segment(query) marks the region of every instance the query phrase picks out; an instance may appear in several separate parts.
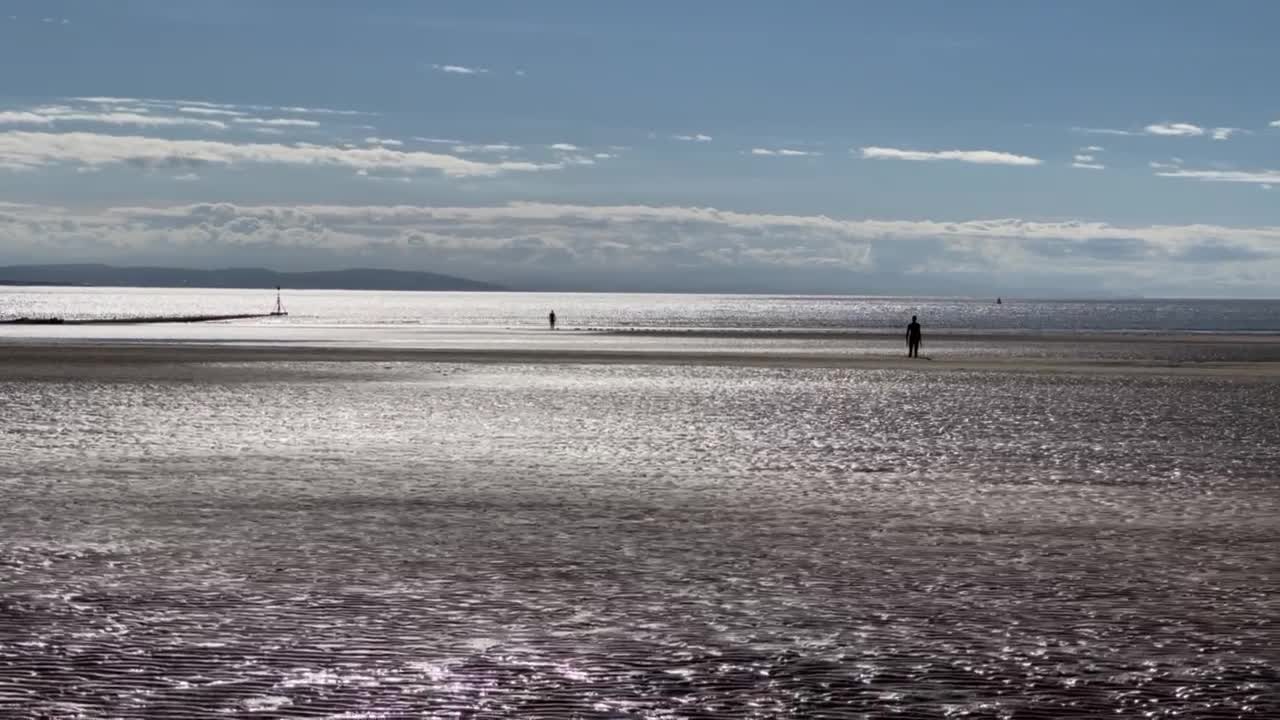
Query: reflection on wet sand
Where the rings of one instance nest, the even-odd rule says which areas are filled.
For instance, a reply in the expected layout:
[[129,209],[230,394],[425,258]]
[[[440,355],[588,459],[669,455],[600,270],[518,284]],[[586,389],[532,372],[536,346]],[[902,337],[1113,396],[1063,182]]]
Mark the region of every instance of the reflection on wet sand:
[[420,712],[442,717],[1095,717],[1099,716],[1266,717],[1280,713],[1275,657],[1280,590],[1270,568],[1279,549],[1275,468],[1280,466],[1280,383],[1266,374],[1050,373],[958,368],[942,373],[883,367],[444,363],[394,355],[337,362],[214,354],[215,365],[139,348],[142,359],[103,355],[62,376],[30,358],[0,362],[0,492],[0,717],[185,717],[197,714],[398,717]]

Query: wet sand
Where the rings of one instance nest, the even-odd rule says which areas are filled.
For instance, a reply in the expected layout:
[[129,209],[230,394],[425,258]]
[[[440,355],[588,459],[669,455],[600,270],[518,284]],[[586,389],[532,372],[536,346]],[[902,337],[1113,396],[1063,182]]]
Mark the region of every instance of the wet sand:
[[[931,330],[928,335],[930,343],[979,342],[1037,343],[1050,342],[1075,344],[1118,343],[1128,344],[1173,343],[1177,344],[1198,343],[1247,343],[1263,345],[1280,345],[1280,336],[1273,333],[1165,333],[1150,331],[1077,332],[1073,331],[1029,331],[1025,330],[989,331]],[[735,339],[760,339],[784,337],[802,339],[841,339],[851,341],[882,340],[902,342],[904,335],[901,331],[868,330],[717,328],[586,328],[582,331],[609,335],[637,337],[689,337]]]
[[[1236,339],[1166,336],[1121,341],[1109,336],[1089,336],[1054,341],[1068,350],[1033,356],[987,354],[992,338],[984,338],[980,347],[966,351],[964,341],[952,340],[949,353],[910,359],[898,354],[841,354],[828,348],[821,352],[792,349],[757,351],[748,342],[726,351],[668,348],[605,349],[540,347],[414,348],[375,347],[253,346],[219,343],[177,342],[48,342],[27,340],[0,342],[0,378],[57,378],[130,374],[145,366],[240,363],[401,362],[484,364],[550,364],[681,365],[882,370],[908,370],[926,372],[973,371],[1008,373],[1083,373],[1233,376],[1243,378],[1280,378],[1280,339],[1247,337]],[[1127,352],[1123,357],[1070,352],[1087,345],[1121,343]],[[1205,346],[1224,349],[1220,356],[1257,359],[1201,360]],[[1027,339],[995,338],[1012,347],[1025,347]],[[947,340],[935,340],[932,347],[948,347]]]
[[664,346],[408,349],[173,343],[0,341],[0,717],[78,718],[301,717],[579,718],[664,717],[922,718],[1275,717],[1280,710],[1277,552],[1280,378],[1275,362],[1187,358],[1269,358],[1270,346],[1164,340],[1149,343],[1043,344],[1032,358],[999,352],[1027,342],[941,343],[935,361],[728,343],[717,353]]

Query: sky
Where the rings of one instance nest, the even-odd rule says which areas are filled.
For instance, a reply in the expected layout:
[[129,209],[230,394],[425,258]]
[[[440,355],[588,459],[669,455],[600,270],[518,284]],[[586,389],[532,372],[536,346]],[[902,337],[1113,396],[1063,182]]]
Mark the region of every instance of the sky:
[[1280,4],[1268,0],[1023,2],[987,0],[606,2],[249,0],[5,0],[0,3],[0,264],[75,262],[296,270],[368,267],[426,270],[532,289],[1049,296],[1280,297],[1280,105],[1274,47]]

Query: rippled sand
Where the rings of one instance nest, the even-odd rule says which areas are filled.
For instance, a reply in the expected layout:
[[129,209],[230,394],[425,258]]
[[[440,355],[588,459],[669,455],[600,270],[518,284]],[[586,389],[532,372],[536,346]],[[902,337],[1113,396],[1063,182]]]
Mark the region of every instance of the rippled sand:
[[1280,385],[1273,376],[1222,371],[1204,374],[1015,372],[960,366],[942,373],[899,367],[720,366],[693,364],[483,364],[361,359],[328,364],[210,353],[211,365],[169,356],[53,373],[50,364],[12,360],[0,362],[0,717],[101,718],[218,716],[405,717],[1280,717],[1279,629]]

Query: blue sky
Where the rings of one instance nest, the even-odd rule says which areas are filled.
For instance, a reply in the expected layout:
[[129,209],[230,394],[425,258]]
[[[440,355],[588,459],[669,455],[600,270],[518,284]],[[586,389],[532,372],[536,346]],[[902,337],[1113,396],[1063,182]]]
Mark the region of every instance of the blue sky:
[[90,261],[311,268],[369,265],[452,272],[523,287],[857,292],[1280,296],[1280,161],[1280,96],[1274,85],[1274,28],[1280,27],[1280,5],[1268,2],[646,2],[339,2],[6,0],[0,20],[0,262]]

